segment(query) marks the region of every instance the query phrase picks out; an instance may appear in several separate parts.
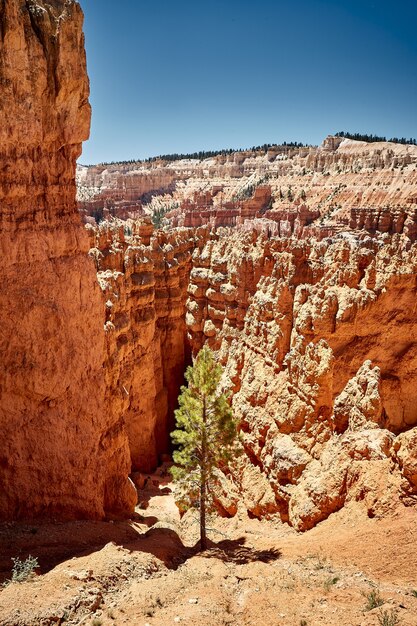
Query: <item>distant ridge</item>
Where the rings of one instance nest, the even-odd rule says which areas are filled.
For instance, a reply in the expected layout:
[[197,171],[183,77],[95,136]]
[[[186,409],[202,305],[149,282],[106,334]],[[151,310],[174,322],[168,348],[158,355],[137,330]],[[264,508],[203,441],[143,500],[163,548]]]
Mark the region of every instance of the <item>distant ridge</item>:
[[[202,160],[219,156],[226,156],[237,153],[253,152],[265,154],[272,149],[313,147],[309,144],[300,142],[284,142],[280,144],[274,144],[268,143],[248,148],[227,148],[215,150],[205,150],[189,153],[174,153],[155,156],[144,159],[133,159],[105,162],[101,162],[97,164],[79,164],[85,167],[105,166],[120,165],[129,165],[143,163],[151,163],[160,161],[167,162],[172,162],[180,160]],[[375,142],[387,142],[405,145],[417,145],[417,140],[413,138],[392,138],[388,139],[383,136],[369,134],[353,133],[346,131],[339,131],[332,136],[370,143]]]
[[347,131],[343,131],[336,133],[335,137],[340,137],[349,139],[371,143],[374,142],[387,142],[400,144],[407,145],[417,145],[417,140],[413,138],[396,138],[396,137],[388,139],[386,137],[382,136],[345,132]]
[[[171,162],[186,159],[195,159],[202,160],[222,155],[227,156],[235,153],[248,152],[262,152],[266,153],[269,149],[276,148],[299,148],[308,146],[310,144],[305,144],[301,142],[286,142],[286,141],[281,144],[263,144],[258,146],[254,146],[250,148],[242,148],[236,149],[232,148],[206,151],[201,151],[190,153],[175,153],[155,156],[144,159],[134,159],[119,161],[103,162],[96,164],[100,166],[107,165],[125,165],[139,163],[149,163],[159,161],[164,161]],[[84,167],[92,167],[95,165],[84,165]]]

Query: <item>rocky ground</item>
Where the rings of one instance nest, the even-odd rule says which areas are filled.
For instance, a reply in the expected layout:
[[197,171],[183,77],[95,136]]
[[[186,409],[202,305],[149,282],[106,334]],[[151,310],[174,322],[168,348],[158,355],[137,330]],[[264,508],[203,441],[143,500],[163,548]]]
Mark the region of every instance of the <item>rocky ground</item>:
[[11,557],[25,558],[30,554],[39,558],[40,570],[27,582],[7,584],[0,593],[0,626],[44,626],[54,624],[97,626],[165,626],[171,624],[217,626],[222,625],[351,626],[411,626],[417,624],[417,595],[415,539],[415,510],[399,507],[387,517],[370,519],[353,503],[307,533],[299,534],[278,520],[261,521],[248,518],[242,510],[233,520],[217,519],[210,549],[199,555],[196,549],[198,528],[191,516],[179,519],[170,484],[163,469],[149,478],[133,520],[122,522],[77,522],[40,525],[3,524],[0,530],[0,569],[3,580],[11,576]]

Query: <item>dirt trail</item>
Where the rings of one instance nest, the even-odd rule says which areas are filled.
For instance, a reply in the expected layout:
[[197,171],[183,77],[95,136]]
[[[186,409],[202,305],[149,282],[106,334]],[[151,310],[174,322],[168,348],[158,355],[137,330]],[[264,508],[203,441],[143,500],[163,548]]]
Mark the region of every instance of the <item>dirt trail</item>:
[[[0,571],[4,578],[10,575],[11,555],[25,558],[29,553],[39,558],[42,574],[25,583],[8,585],[0,593],[0,626],[44,626],[54,624],[97,626],[165,626],[178,623],[190,626],[216,626],[229,624],[239,626],[376,626],[417,626],[416,509],[399,509],[394,516],[384,519],[368,519],[359,508],[351,506],[302,536],[277,520],[258,522],[240,513],[234,519],[218,519],[211,549],[202,555],[196,552],[198,527],[190,515],[180,520],[168,479],[163,469],[149,479],[134,520],[127,522],[82,522],[39,526],[3,525],[0,529]],[[365,610],[368,603],[379,599],[384,604],[371,610]]]

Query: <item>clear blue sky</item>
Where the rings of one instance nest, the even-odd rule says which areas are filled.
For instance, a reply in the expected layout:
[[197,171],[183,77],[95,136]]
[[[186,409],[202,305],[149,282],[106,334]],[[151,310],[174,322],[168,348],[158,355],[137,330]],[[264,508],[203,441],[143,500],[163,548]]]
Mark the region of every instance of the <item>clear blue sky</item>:
[[82,163],[141,158],[166,153],[247,146],[293,140],[317,144],[329,133],[344,130],[395,136],[417,137],[417,0],[197,0],[79,0],[85,12],[85,28],[93,114],[91,138],[84,146]]

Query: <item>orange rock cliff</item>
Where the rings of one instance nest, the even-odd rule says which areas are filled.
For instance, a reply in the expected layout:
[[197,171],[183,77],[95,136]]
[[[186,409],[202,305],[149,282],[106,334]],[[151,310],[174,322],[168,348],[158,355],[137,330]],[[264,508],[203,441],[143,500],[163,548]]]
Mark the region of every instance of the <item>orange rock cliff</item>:
[[3,312],[1,343],[3,371],[0,382],[0,418],[4,444],[0,456],[0,516],[7,519],[44,517],[61,518],[130,515],[137,496],[127,474],[151,471],[170,449],[169,432],[185,367],[205,342],[212,346],[224,367],[223,385],[232,391],[233,410],[240,424],[245,452],[222,478],[217,500],[220,512],[231,517],[242,506],[251,516],[279,519],[305,531],[351,501],[362,501],[369,516],[379,515],[397,505],[414,505],[417,495],[417,331],[415,308],[417,281],[417,147],[387,143],[369,144],[330,136],[320,147],[293,148],[284,146],[196,160],[77,167],[78,207],[85,225],[81,225],[75,198],[75,162],[88,135],[90,114],[80,6],[71,0],[53,2],[2,0],[0,47],[1,237],[4,278],[0,300]]
[[88,137],[90,121],[89,92],[82,29],[83,16],[79,4],[72,0],[37,1],[3,0],[0,4],[0,163],[0,182],[2,285],[0,304],[2,323],[1,333],[0,426],[2,437],[0,456],[0,518],[99,518],[127,513],[133,509],[137,494],[128,479],[130,464],[126,436],[119,416],[111,412],[106,396],[103,363],[105,353],[104,314],[93,262],[88,256],[88,238],[80,222],[75,199],[75,162],[81,151],[81,142]]

